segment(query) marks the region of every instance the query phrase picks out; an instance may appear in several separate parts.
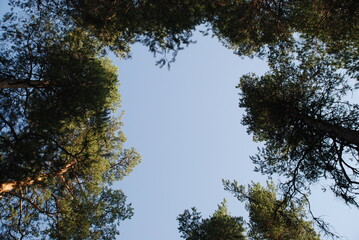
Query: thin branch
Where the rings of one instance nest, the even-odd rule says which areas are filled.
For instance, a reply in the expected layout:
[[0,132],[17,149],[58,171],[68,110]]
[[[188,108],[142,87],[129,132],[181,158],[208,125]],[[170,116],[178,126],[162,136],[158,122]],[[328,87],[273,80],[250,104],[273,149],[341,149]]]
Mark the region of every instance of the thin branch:
[[31,205],[41,213],[46,215],[55,221],[57,220],[48,212],[44,210],[39,206],[35,203],[29,199],[18,195],[17,194],[12,192],[8,192],[7,194],[9,194],[18,198],[21,200],[24,200],[31,204]]
[[15,130],[13,125],[8,121],[6,119],[2,114],[0,114],[0,118],[10,129],[10,130],[14,137],[16,141],[17,139],[18,141],[18,136]]
[[21,195],[20,202],[20,211],[19,216],[20,214],[18,221],[18,230],[21,235],[21,236],[20,240],[24,238],[25,235],[24,234],[22,230],[21,229],[21,225],[23,210],[23,204],[22,191],[20,191],[20,197]]

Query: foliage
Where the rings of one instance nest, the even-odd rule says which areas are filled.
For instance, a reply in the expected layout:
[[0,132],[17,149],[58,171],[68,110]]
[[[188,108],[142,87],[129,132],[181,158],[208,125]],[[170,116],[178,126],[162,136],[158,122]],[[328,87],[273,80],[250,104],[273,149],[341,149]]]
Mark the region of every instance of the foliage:
[[[100,206],[100,213],[104,207],[98,202],[102,197],[110,202],[115,198],[122,207],[124,196],[105,187],[126,175],[140,159],[134,150],[123,150],[122,145],[125,140],[119,128],[120,122],[112,117],[119,101],[116,70],[104,56],[108,48],[123,58],[129,56],[131,44],[139,42],[147,46],[155,54],[161,54],[160,65],[173,61],[178,51],[192,42],[192,32],[199,24],[207,24],[208,29],[226,45],[240,55],[267,56],[272,71],[261,77],[246,75],[241,78],[241,106],[248,110],[243,122],[258,141],[266,141],[265,148],[252,160],[259,165],[258,171],[270,174],[279,173],[289,179],[285,187],[288,197],[307,188],[307,184],[326,177],[333,180],[332,190],[348,203],[357,205],[355,197],[358,193],[358,121],[358,105],[342,101],[349,88],[339,71],[358,79],[358,3],[354,0],[291,0],[237,0],[233,1],[213,0],[208,1],[172,0],[159,1],[149,0],[129,1],[93,0],[9,0],[15,10],[5,15],[1,27],[3,32],[0,47],[0,85],[9,87],[0,89],[0,180],[3,206],[12,205],[11,211],[4,211],[2,234],[10,233],[20,238],[25,234],[37,234],[36,227],[41,225],[42,234],[50,234],[54,239],[79,234],[78,238],[100,238],[96,229],[106,225],[84,211],[91,206]],[[76,229],[70,222],[83,222],[85,234]],[[121,214],[109,218],[110,226]],[[124,208],[124,218],[129,217],[131,211]],[[116,232],[104,230],[110,239]],[[45,217],[45,222],[36,222],[40,215]],[[217,224],[213,215],[207,222]],[[294,33],[301,33],[306,40],[297,37]],[[28,228],[23,225],[27,220],[32,221]],[[82,209],[77,216],[74,209]],[[86,200],[82,195],[90,196]]]
[[12,5],[24,8],[35,8],[41,11],[52,9],[53,17],[62,19],[65,25],[74,25],[87,31],[113,50],[119,54],[128,53],[130,44],[140,42],[148,46],[151,52],[163,55],[158,63],[162,65],[175,58],[167,59],[167,55],[172,52],[174,58],[180,49],[192,42],[192,31],[201,24],[206,24],[208,28],[207,35],[210,30],[227,46],[234,49],[239,55],[266,54],[266,46],[273,46],[285,42],[293,42],[292,34],[298,32],[317,37],[322,41],[332,46],[332,50],[337,52],[352,42],[358,47],[357,35],[359,24],[359,4],[354,0],[343,1],[339,0],[269,0],[265,1],[251,0],[236,0],[232,1],[214,0],[186,1],[180,0],[167,0],[163,1],[145,0],[132,1],[128,0],[117,1],[105,0],[75,0],[71,1],[63,0],[11,0]]
[[104,48],[106,46],[119,56],[124,57],[129,56],[130,45],[137,42],[144,44],[155,55],[161,55],[157,63],[162,66],[173,61],[179,50],[193,42],[191,39],[192,33],[196,26],[203,22],[203,18],[200,14],[202,5],[193,1],[166,0],[162,1],[145,0],[137,1],[123,0],[119,1],[103,0],[90,1],[86,0],[75,0],[71,1],[65,0],[10,0],[11,5],[29,11],[36,9],[40,12],[47,12],[53,19],[57,19],[65,26],[71,26],[81,29],[100,41]]
[[187,210],[176,219],[179,221],[179,230],[183,239],[190,240],[195,240],[199,239],[208,240],[216,240],[243,239],[258,240],[270,240],[274,239],[289,240],[320,240],[319,234],[314,231],[312,222],[306,220],[305,201],[302,200],[292,201],[287,198],[277,199],[277,190],[272,181],[267,183],[267,188],[265,188],[258,183],[253,183],[248,186],[247,191],[245,186],[240,185],[236,182],[224,181],[225,189],[233,193],[238,200],[246,203],[246,209],[249,213],[249,219],[247,237],[244,233],[245,229],[243,225],[245,224],[242,217],[234,217],[229,214],[225,201],[221,203],[213,215],[206,219],[202,219],[200,213],[194,208]]
[[103,57],[100,43],[80,29],[74,28],[63,29],[61,25],[42,15],[31,15],[11,14],[6,16],[3,24],[2,47],[0,55],[0,80],[10,82],[22,82],[20,87],[1,88],[0,93],[0,146],[1,220],[0,235],[2,239],[33,239],[37,238],[62,239],[114,239],[118,233],[116,227],[120,221],[131,217],[134,211],[125,201],[127,197],[119,190],[109,189],[111,184],[127,175],[140,160],[139,154],[133,149],[124,150],[122,146],[126,139],[121,131],[122,124],[119,118],[114,116],[114,111],[118,108],[120,100],[118,89],[117,70],[108,59]]
[[84,180],[71,183],[66,175],[57,179],[53,178],[45,183],[28,187],[19,189],[5,194],[0,203],[3,210],[1,213],[1,221],[0,236],[4,239],[36,239],[40,237],[43,239],[114,239],[118,233],[117,226],[119,222],[132,216],[133,210],[129,204],[126,204],[126,196],[119,190],[112,190],[106,187],[102,189],[93,190],[91,186],[95,182],[87,183]]
[[331,188],[336,195],[344,199],[346,203],[357,205],[355,197],[358,193],[358,148],[359,144],[358,105],[343,100],[350,88],[347,82],[348,77],[343,69],[339,71],[335,64],[336,60],[327,54],[323,45],[312,41],[303,41],[293,49],[273,49],[269,62],[271,70],[259,78],[252,74],[243,76],[238,86],[241,90],[240,107],[244,107],[246,111],[242,123],[247,126],[248,132],[253,134],[255,141],[265,141],[265,147],[252,159],[258,166],[257,170],[267,174],[279,174],[288,178],[285,188],[289,195],[303,190],[310,184],[322,178],[334,180]]
[[187,240],[242,240],[246,239],[243,233],[244,232],[243,221],[242,217],[234,217],[230,216],[226,206],[226,202],[224,201],[218,207],[214,214],[209,218],[203,220],[199,212],[197,212],[196,208],[192,208],[190,213],[190,211],[186,209],[182,215],[181,213],[177,219],[179,222],[179,228],[178,228],[181,233],[181,237]]
[[213,6],[206,11],[210,13],[209,20],[213,31],[228,47],[233,48],[239,55],[266,54],[266,46],[275,46],[279,44],[294,42],[293,33],[301,33],[311,37],[316,37],[330,46],[334,52],[340,52],[342,47],[343,48],[350,43],[355,43],[357,49],[358,48],[359,8],[358,2],[354,0],[345,1],[327,0],[276,0],[260,1],[252,0],[248,1],[244,0],[237,0],[235,1],[211,1]]
[[68,6],[70,14],[74,19],[76,23],[88,29],[103,41],[108,42],[112,49],[118,49],[118,45],[139,42],[147,46],[151,52],[161,54],[163,58],[158,62],[161,66],[168,61],[172,61],[172,56],[167,60],[167,54],[172,52],[173,58],[182,47],[191,43],[192,32],[197,24],[198,26],[203,20],[200,10],[202,6],[194,1],[186,0],[172,0],[156,1],[152,0],[132,1],[127,0],[118,2],[108,1],[88,1],[78,0],[72,2]]
[[[109,117],[110,112],[114,110],[118,104],[119,96],[117,89],[117,70],[110,64],[109,60],[97,57],[93,47],[87,39],[78,39],[71,33],[64,40],[48,38],[50,34],[44,34],[42,27],[34,24],[20,28],[11,26],[4,29],[10,33],[18,33],[13,35],[4,33],[4,42],[9,44],[3,48],[0,69],[0,79],[23,80],[28,86],[21,88],[11,88],[1,89],[1,111],[2,127],[1,132],[2,160],[2,181],[17,180],[25,178],[22,172],[27,176],[37,176],[42,171],[50,167],[50,172],[61,166],[64,158],[62,154],[75,155],[92,141],[84,140],[91,137],[85,134],[85,129],[90,128],[89,132],[106,132],[110,126],[112,121]],[[32,82],[47,82],[47,88],[31,87]],[[75,138],[83,140],[76,147]],[[70,151],[66,148],[79,149]]]
[[225,189],[233,193],[237,199],[243,202],[246,202],[246,208],[249,213],[249,228],[248,235],[249,239],[258,240],[271,239],[294,240],[320,240],[319,235],[314,231],[312,222],[305,220],[306,216],[304,208],[305,206],[305,201],[291,201],[285,198],[281,199],[277,199],[277,190],[273,182],[267,182],[267,187],[265,188],[258,183],[249,184],[246,191],[246,186],[240,185],[235,181],[234,182],[224,181]]

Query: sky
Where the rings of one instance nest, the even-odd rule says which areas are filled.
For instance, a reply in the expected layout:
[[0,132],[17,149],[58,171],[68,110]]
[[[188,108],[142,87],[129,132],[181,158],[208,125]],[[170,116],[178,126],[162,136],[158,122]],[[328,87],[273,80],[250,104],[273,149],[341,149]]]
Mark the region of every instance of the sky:
[[[236,180],[241,184],[249,184],[253,181],[264,183],[267,178],[253,171],[254,167],[249,157],[257,152],[258,143],[254,143],[241,124],[241,118],[244,111],[238,107],[239,100],[237,85],[241,75],[251,72],[262,74],[268,69],[264,61],[253,59],[242,59],[224,47],[214,38],[202,36],[197,32],[194,37],[198,42],[180,52],[170,69],[155,67],[155,59],[144,46],[138,45],[132,46],[132,58],[128,60],[113,59],[119,70],[120,91],[122,96],[122,108],[118,111],[125,111],[123,119],[124,125],[123,130],[128,139],[125,147],[135,147],[142,156],[142,161],[129,176],[122,181],[114,184],[115,188],[122,189],[134,208],[135,213],[132,219],[121,223],[119,239],[130,240],[179,240],[177,216],[195,205],[205,218],[212,214],[223,199],[227,199],[230,213],[235,216],[247,216],[244,205],[236,200],[231,194],[223,190],[222,179]],[[359,211],[346,206],[329,192],[321,194],[319,183],[311,197],[313,212],[318,216],[323,216],[344,239],[354,240],[359,239],[359,230],[357,226]],[[0,12],[4,12],[6,0],[0,0]]]
[[[251,72],[262,74],[268,70],[266,63],[257,59],[242,59],[234,54],[214,38],[203,37],[198,32],[195,36],[197,43],[180,52],[175,63],[171,64],[171,70],[155,66],[155,60],[145,47],[136,44],[132,50],[132,59],[124,61],[115,60],[115,64],[119,67],[123,110],[125,110],[124,121],[124,131],[128,139],[126,146],[135,148],[143,155],[143,160],[125,180],[115,185],[126,193],[135,210],[134,218],[120,225],[121,236],[117,239],[136,240],[179,240],[177,215],[194,206],[201,212],[203,217],[207,217],[213,213],[223,198],[227,199],[231,214],[237,216],[248,216],[244,206],[229,193],[223,190],[222,179],[236,180],[241,184],[249,184],[253,181],[264,183],[267,178],[253,171],[254,167],[249,157],[257,152],[258,143],[254,143],[241,124],[241,120],[244,110],[239,108],[239,90],[235,88],[241,75]],[[358,209],[352,209],[336,198],[329,191],[324,194],[320,190],[322,184],[315,185],[311,199],[313,212],[317,216],[321,216],[331,224],[336,232],[345,239],[359,239],[359,231],[357,227]]]

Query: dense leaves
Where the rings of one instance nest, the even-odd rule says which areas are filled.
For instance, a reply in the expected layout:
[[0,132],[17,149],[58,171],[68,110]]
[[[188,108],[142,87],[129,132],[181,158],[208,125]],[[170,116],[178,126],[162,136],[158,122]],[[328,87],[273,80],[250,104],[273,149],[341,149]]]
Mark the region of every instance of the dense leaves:
[[[163,65],[172,61],[179,50],[192,42],[191,37],[195,27],[206,23],[206,34],[212,33],[239,55],[267,56],[271,71],[261,77],[244,75],[239,86],[242,90],[240,106],[247,110],[243,122],[256,140],[265,142],[265,146],[258,155],[252,158],[262,173],[284,175],[288,180],[284,187],[289,197],[308,188],[308,184],[323,178],[334,180],[331,189],[348,203],[357,205],[358,184],[358,105],[344,101],[350,88],[346,81],[349,77],[358,78],[358,3],[354,0],[274,0],[196,1],[167,0],[163,1],[141,0],[137,1],[79,0],[10,0],[11,5],[15,10],[5,15],[1,26],[2,30],[0,49],[0,161],[1,205],[8,210],[2,212],[1,236],[16,238],[47,236],[52,238],[97,239],[112,239],[117,233],[113,223],[131,216],[131,208],[124,203],[125,196],[119,191],[111,190],[107,186],[126,175],[140,160],[135,150],[122,150],[125,139],[120,129],[121,121],[113,117],[119,101],[116,70],[104,56],[108,48],[121,57],[129,56],[131,44],[139,42],[147,46],[153,54],[160,54],[159,64]],[[243,239],[241,221],[222,212],[221,207],[211,218],[200,221],[196,212],[194,225],[182,225],[185,238],[197,239],[210,238],[219,239],[211,229],[215,231],[237,229],[229,235]],[[188,211],[182,218],[192,218]]]
[[104,48],[106,46],[119,56],[124,57],[129,55],[130,45],[136,42],[141,43],[148,47],[151,52],[160,57],[157,63],[162,66],[165,64],[173,61],[179,50],[193,42],[191,39],[193,30],[204,21],[202,5],[193,1],[176,1],[178,0],[154,1],[149,0],[143,1],[137,1],[123,0],[119,1],[103,0],[94,1],[80,0],[69,1],[67,0],[43,0],[39,1],[35,0],[10,0],[12,6],[19,7],[28,11],[32,11],[36,9],[41,12],[47,12],[53,19],[57,19],[65,26],[70,26],[79,28],[85,31],[93,37],[99,40]]
[[243,223],[243,219],[240,217],[234,217],[230,216],[226,206],[225,202],[223,202],[211,217],[206,219],[202,219],[201,214],[197,212],[196,208],[192,208],[191,211],[187,210],[176,219],[179,221],[179,228],[178,228],[182,235],[180,236],[187,240],[245,240]]
[[277,190],[272,182],[267,182],[267,187],[265,188],[258,183],[251,183],[247,188],[242,185],[238,185],[236,181],[232,182],[224,181],[225,189],[233,193],[238,200],[246,203],[246,208],[249,213],[249,225],[248,238],[252,240],[276,239],[287,240],[320,240],[319,235],[314,231],[312,222],[305,220],[306,216],[304,201],[292,201],[285,198],[281,199],[277,199]]
[[[89,184],[84,182],[72,183],[66,179],[66,180],[57,179],[57,183],[53,177],[52,184],[48,181],[40,186],[38,185],[20,189],[4,195],[0,203],[3,210],[1,213],[1,222],[0,235],[2,239],[36,239],[40,237],[48,239],[114,239],[119,232],[117,226],[120,221],[131,217],[133,213],[131,206],[125,203],[126,198],[122,192],[118,190],[113,190],[106,188],[97,191],[81,189],[88,187]],[[60,177],[67,178],[66,175]]]
[[293,33],[300,33],[305,34],[311,37],[316,37],[330,46],[333,51],[338,52],[348,44],[353,42],[358,48],[359,9],[359,5],[357,1],[353,0],[348,1],[324,0],[279,0],[257,1],[236,0],[238,1],[208,1],[213,3],[210,11],[206,10],[212,14],[209,18],[214,33],[228,46],[236,51],[240,55],[244,54],[248,55],[257,54],[261,55],[267,52],[266,46],[275,46],[284,42],[289,43],[294,40],[292,36]]
[[258,166],[257,170],[267,174],[277,173],[285,176],[289,179],[286,186],[288,192],[299,192],[309,184],[323,178],[334,180],[331,188],[337,196],[341,197],[348,203],[357,205],[355,197],[358,193],[358,150],[359,143],[358,104],[343,100],[350,88],[347,82],[348,78],[343,70],[339,71],[334,64],[335,60],[325,52],[325,48],[321,44],[310,41],[301,42],[292,50],[274,49],[270,57],[270,71],[262,76],[248,75],[243,76],[238,86],[241,90],[240,106],[246,108],[246,114],[243,119],[243,124],[248,127],[248,132],[253,134],[256,141],[265,141],[265,147],[252,159]]
[[122,146],[126,139],[121,131],[122,124],[119,117],[114,114],[120,103],[118,88],[117,70],[108,59],[103,57],[99,43],[85,32],[76,28],[64,29],[46,15],[34,15],[21,13],[7,16],[3,25],[2,46],[0,61],[0,79],[3,84],[0,94],[0,127],[0,168],[1,220],[0,235],[2,239],[33,239],[37,238],[56,239],[114,239],[118,233],[117,226],[119,222],[132,216],[132,209],[125,201],[127,197],[119,190],[115,190],[108,188],[113,182],[126,176],[140,160],[139,154],[133,149],[124,150]]
[[331,46],[332,50],[337,52],[350,43],[358,44],[357,36],[359,24],[359,4],[354,0],[345,1],[335,0],[268,0],[264,1],[252,0],[237,0],[233,1],[213,0],[188,1],[172,0],[159,1],[145,0],[134,1],[126,0],[117,1],[103,0],[90,1],[86,0],[25,0],[10,0],[14,5],[26,8],[36,8],[42,11],[50,9],[54,16],[61,19],[68,25],[74,25],[83,28],[113,50],[119,54],[128,52],[131,43],[140,42],[146,45],[154,53],[160,53],[162,57],[159,61],[160,65],[174,59],[166,56],[170,53],[176,55],[178,51],[191,42],[192,33],[195,28],[201,24],[205,24],[224,44],[233,49],[240,55],[262,54],[266,52],[266,46],[273,46],[283,42],[293,42],[292,34],[298,32],[317,37]]
[[277,198],[277,190],[272,182],[267,182],[267,189],[257,183],[253,183],[246,188],[244,185],[238,185],[236,181],[232,183],[228,181],[224,181],[225,189],[233,193],[235,197],[239,200],[246,203],[246,209],[249,214],[249,221],[247,234],[245,234],[244,222],[242,217],[234,217],[229,214],[225,201],[221,203],[213,215],[203,220],[200,214],[194,207],[191,211],[187,210],[177,218],[179,225],[179,230],[183,239],[190,240],[235,240],[239,239],[262,240],[270,240],[274,239],[289,240],[320,240],[319,234],[314,231],[312,222],[306,220],[305,201],[299,200],[295,202],[286,198],[280,199]]
[[[1,178],[9,180],[18,180],[24,177],[20,172],[29,170],[32,176],[37,176],[39,171],[46,172],[46,168],[61,167],[63,159],[62,154],[76,156],[92,142],[87,139],[92,135],[106,133],[112,122],[109,115],[118,105],[119,97],[117,90],[117,77],[116,68],[112,66],[108,60],[96,56],[93,44],[85,39],[76,39],[75,33],[71,33],[63,39],[48,39],[48,35],[43,33],[44,29],[34,23],[22,28],[4,28],[9,32],[17,32],[14,36],[5,33],[4,42],[8,43],[3,49],[0,73],[1,79],[10,83],[22,81],[20,88],[1,88],[1,111],[2,127],[1,131],[2,139],[1,143],[3,155],[2,160],[3,164]],[[33,82],[45,83],[43,87],[32,87]],[[81,139],[78,145],[76,145],[76,139]],[[70,151],[66,148],[79,149]]]
[[203,21],[200,4],[193,1],[174,0],[156,1],[149,0],[139,1],[87,1],[80,0],[76,1],[72,1],[68,6],[70,14],[74,19],[76,23],[88,29],[100,39],[108,43],[113,50],[121,50],[121,45],[127,45],[134,42],[140,42],[149,47],[150,52],[162,54],[162,58],[159,63],[162,64],[173,59],[171,55],[167,60],[167,54],[171,52],[174,54],[184,46],[190,44],[193,29]]

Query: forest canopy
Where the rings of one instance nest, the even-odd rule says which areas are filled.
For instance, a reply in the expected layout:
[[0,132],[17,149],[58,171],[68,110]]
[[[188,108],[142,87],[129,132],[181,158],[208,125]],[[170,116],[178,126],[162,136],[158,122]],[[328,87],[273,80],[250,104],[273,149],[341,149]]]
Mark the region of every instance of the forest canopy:
[[219,205],[217,210],[209,218],[203,219],[201,215],[194,206],[191,210],[186,210],[181,214],[177,218],[179,225],[178,229],[181,234],[181,237],[187,240],[243,240],[248,239],[253,240],[272,239],[295,240],[319,240],[320,236],[315,232],[312,221],[306,221],[305,201],[292,201],[284,198],[280,199],[277,195],[277,190],[273,182],[267,182],[266,188],[258,183],[252,183],[247,186],[237,184],[237,182],[224,181],[225,189],[231,192],[240,201],[245,202],[245,207],[249,214],[249,223],[244,222],[243,217],[235,217],[230,215],[225,200]]
[[133,149],[123,149],[123,144],[126,140],[122,132],[120,114],[114,115],[120,104],[120,96],[118,92],[118,76],[117,69],[103,53],[99,42],[78,28],[65,28],[46,13],[31,10],[33,14],[21,12],[14,12],[5,16],[2,28],[0,62],[0,78],[2,85],[0,92],[0,117],[1,121],[0,136],[0,192],[1,220],[0,235],[2,239],[32,239],[36,238],[61,239],[114,239],[118,233],[117,224],[133,215],[133,209],[126,201],[126,197],[121,190],[110,189],[110,185],[128,175],[140,160],[140,155]]
[[[323,0],[237,0],[233,1],[213,0],[192,1],[188,0],[119,0],[10,0],[11,11],[5,14],[1,22],[0,55],[0,191],[1,220],[0,235],[3,239],[28,239],[46,236],[52,239],[100,239],[114,239],[118,233],[116,226],[120,221],[132,216],[132,209],[122,191],[110,188],[111,184],[129,174],[140,161],[140,155],[133,149],[122,149],[126,139],[121,130],[122,122],[117,111],[120,105],[117,69],[107,57],[109,51],[121,58],[130,57],[133,43],[143,43],[157,58],[157,64],[161,66],[172,64],[180,50],[193,43],[192,34],[200,25],[204,35],[212,35],[240,56],[261,57],[268,62],[270,70],[262,76],[248,74],[241,77],[238,87],[240,92],[239,106],[246,110],[242,122],[255,141],[265,143],[256,156],[251,157],[258,171],[266,175],[278,175],[286,181],[280,186],[286,197],[295,202],[310,193],[310,184],[329,179],[331,190],[346,203],[358,207],[359,181],[358,151],[359,143],[358,104],[347,100],[347,95],[358,88],[359,1]],[[208,232],[223,223],[236,231],[237,239],[244,239],[242,220],[227,215],[224,206],[208,219],[198,220],[191,236],[188,229],[182,231],[186,239]],[[270,187],[266,190],[254,184],[247,192],[240,192],[250,201],[251,190],[268,191],[272,197],[275,191]],[[249,236],[256,238],[260,229],[252,219]],[[298,217],[303,226],[309,225]]]

